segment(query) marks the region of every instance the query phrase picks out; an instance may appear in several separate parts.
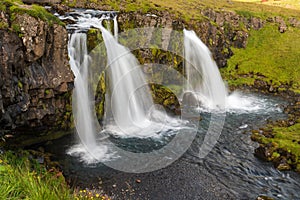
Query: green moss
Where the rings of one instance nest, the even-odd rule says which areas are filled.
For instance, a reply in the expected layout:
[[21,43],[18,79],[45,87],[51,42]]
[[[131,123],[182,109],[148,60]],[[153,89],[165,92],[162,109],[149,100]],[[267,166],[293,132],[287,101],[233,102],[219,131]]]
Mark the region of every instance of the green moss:
[[18,86],[21,90],[23,87],[23,85],[21,81],[18,81]]
[[12,18],[15,18],[15,15],[18,14],[23,14],[25,13],[31,16],[42,20],[50,24],[56,23],[62,25],[64,24],[55,16],[50,13],[43,7],[36,5],[29,6],[25,5],[15,4],[9,8],[12,14]]
[[44,7],[36,5],[31,5],[31,6],[23,4],[23,2],[19,0],[4,0],[0,2],[0,9],[4,11],[6,11],[8,8],[9,10],[10,17],[12,21],[15,19],[16,15],[25,13],[33,17],[38,18],[46,22],[51,25],[55,23],[62,25],[64,24],[58,19],[58,18],[47,11]]
[[266,137],[257,133],[254,133],[251,138],[265,145],[272,144],[272,152],[273,150],[272,156],[268,159],[271,160],[275,160],[275,159],[280,157],[281,156],[279,152],[280,151],[284,150],[286,152],[291,154],[295,156],[294,160],[293,158],[288,160],[288,164],[292,165],[297,171],[300,164],[300,123],[296,123],[295,125],[288,127],[273,127],[272,130],[272,137]]
[[[9,26],[9,24],[3,21],[0,21],[0,29],[7,29]],[[1,19],[0,18],[0,20],[1,20]]]
[[246,49],[233,49],[234,54],[228,61],[228,67],[222,70],[223,75],[230,85],[240,85],[245,84],[250,85],[254,84],[254,80],[262,80],[270,85],[277,88],[281,85],[288,85],[292,91],[299,91],[300,73],[300,53],[299,49],[300,43],[299,34],[300,36],[300,30],[295,28],[290,27],[285,33],[279,33],[277,25],[267,25],[259,31],[251,30],[250,33],[250,37]]
[[102,74],[100,76],[100,80],[99,80],[96,92],[95,101],[96,101],[95,105],[95,109],[97,117],[98,120],[101,121],[103,119],[105,110],[105,96],[106,92],[105,75],[103,71]]
[[44,91],[45,95],[49,95],[51,93],[51,89],[47,89]]
[[270,138],[270,142],[271,141],[275,143],[278,144],[279,148],[283,148],[297,156],[297,160],[300,162],[300,137],[300,123],[298,123],[294,125],[289,127],[275,127],[273,128],[274,134],[274,138]]

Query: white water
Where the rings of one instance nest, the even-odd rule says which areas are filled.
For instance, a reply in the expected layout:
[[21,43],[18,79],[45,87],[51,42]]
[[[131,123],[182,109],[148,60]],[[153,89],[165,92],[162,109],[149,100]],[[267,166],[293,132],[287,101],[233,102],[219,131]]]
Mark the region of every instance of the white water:
[[94,134],[95,130],[93,124],[93,120],[90,105],[90,96],[88,82],[88,78],[89,58],[87,50],[86,41],[86,34],[80,33],[75,33],[70,37],[69,47],[70,65],[73,72],[75,76],[75,80],[74,83],[75,87],[73,93],[73,100],[77,103],[73,103],[73,109],[76,113],[75,123],[76,127],[78,133],[86,133],[81,135],[80,134],[81,139],[85,145],[92,146],[92,147],[96,146]]
[[[93,112],[94,108],[93,101],[89,84],[89,70],[90,58],[88,54],[86,42],[86,34],[82,33],[73,33],[70,37],[69,45],[68,47],[70,60],[69,62],[72,70],[75,76],[74,85],[73,97],[73,101],[72,110],[73,108],[74,121],[77,133],[82,143],[69,149],[68,153],[72,155],[79,155],[84,158],[90,161],[97,160],[103,160],[107,158],[107,147],[104,145],[98,146],[96,142],[96,137],[95,133],[97,132],[95,124]],[[92,157],[93,159],[89,158]]]
[[[177,125],[182,125],[180,121],[172,118],[167,115],[162,108],[154,104],[152,98],[151,93],[146,80],[145,79],[139,63],[129,49],[119,44],[114,36],[102,26],[100,26],[104,42],[106,47],[109,67],[107,71],[107,74],[109,78],[110,102],[108,104],[107,110],[112,110],[112,121],[107,121],[105,129],[114,133],[116,133],[120,136],[139,137],[155,137],[167,130],[176,128]],[[117,27],[116,20],[114,27]]]
[[212,57],[211,53],[207,47],[193,31],[184,30],[184,44],[185,64],[185,68],[187,79],[186,92],[192,92],[195,96],[198,101],[206,107],[211,109],[224,108],[226,103],[227,90],[221,77],[220,73],[216,64]]
[[107,17],[97,18],[93,17],[89,14],[80,14],[77,20],[78,24],[71,25],[71,29],[87,31],[90,27],[97,28],[101,30],[104,42],[107,50],[108,66],[106,74],[109,78],[108,84],[109,88],[107,101],[105,110],[112,115],[106,114],[104,121],[104,130],[100,131],[97,125],[94,110],[94,103],[92,87],[90,84],[91,78],[89,75],[89,67],[93,61],[88,54],[86,40],[86,34],[77,32],[73,33],[70,37],[69,46],[69,55],[71,68],[75,76],[74,84],[75,86],[73,94],[73,111],[76,130],[80,139],[81,143],[72,147],[68,150],[68,154],[79,157],[84,162],[88,164],[94,163],[111,159],[113,155],[104,140],[99,141],[100,133],[107,132],[112,133],[124,137],[138,137],[142,138],[149,137],[157,137],[167,133],[170,129],[175,130],[180,129],[183,124],[180,120],[169,117],[161,107],[153,103],[152,97],[147,83],[136,58],[131,54],[129,50],[117,42],[118,36],[118,26],[116,17],[113,18],[114,24],[114,36],[106,29],[102,25],[102,20]]
[[198,110],[211,112],[218,111],[235,112],[235,113],[275,111],[279,111],[281,110],[267,100],[254,95],[249,95],[237,92],[236,91],[228,95],[227,89],[221,77],[218,67],[212,57],[212,55],[208,48],[193,31],[184,30],[184,49],[186,62],[185,63],[185,70],[187,77],[187,82],[185,92],[189,92],[192,93],[199,103]]

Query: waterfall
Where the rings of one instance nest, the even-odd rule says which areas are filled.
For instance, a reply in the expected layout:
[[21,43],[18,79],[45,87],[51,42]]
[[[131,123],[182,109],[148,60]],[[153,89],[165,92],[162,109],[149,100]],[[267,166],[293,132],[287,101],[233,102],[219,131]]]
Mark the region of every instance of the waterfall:
[[73,104],[72,106],[76,131],[80,139],[81,143],[75,146],[68,150],[68,153],[72,155],[80,155],[82,160],[87,163],[96,161],[100,160],[104,160],[108,158],[109,154],[107,153],[108,149],[105,145],[101,145],[97,144],[96,139],[96,127],[95,118],[93,114],[94,107],[93,103],[92,93],[89,84],[89,70],[90,58],[88,54],[86,42],[86,33],[73,33],[70,37],[69,45],[68,47],[70,60],[69,62],[72,70],[75,76],[73,93],[72,100]]
[[213,109],[224,108],[226,103],[227,91],[217,66],[215,62],[212,57],[211,53],[207,47],[193,31],[184,30],[184,44],[185,64],[185,68],[187,79],[186,92],[191,92],[198,101],[206,107]]
[[[124,135],[132,137],[142,137],[155,136],[163,124],[157,123],[158,122],[163,122],[169,119],[166,114],[157,110],[153,102],[150,89],[142,71],[139,63],[130,50],[118,43],[116,39],[116,33],[114,38],[114,36],[101,25],[100,28],[107,52],[108,64],[109,65],[106,74],[108,74],[110,95],[110,103],[107,103],[108,107],[107,110],[111,110],[112,114],[113,122],[110,122],[104,127],[108,130],[118,132],[118,135]],[[114,27],[117,27],[116,20]]]
[[118,28],[117,15],[116,15],[113,20],[114,22],[114,36],[117,42],[118,40]]
[[71,35],[68,50],[69,48],[70,65],[73,72],[75,76],[73,96],[73,110],[75,113],[75,125],[80,138],[85,146],[92,148],[96,147],[96,142],[94,134],[95,130],[93,123],[93,119],[91,105],[91,95],[89,91],[88,81],[89,75],[89,60],[90,60],[87,49],[86,40],[86,34],[82,33],[75,33]]

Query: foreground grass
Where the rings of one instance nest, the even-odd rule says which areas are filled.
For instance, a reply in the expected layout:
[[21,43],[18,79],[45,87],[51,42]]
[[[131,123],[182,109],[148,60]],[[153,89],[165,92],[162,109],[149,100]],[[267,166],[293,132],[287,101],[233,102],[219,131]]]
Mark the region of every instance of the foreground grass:
[[[222,70],[223,75],[230,85],[238,86],[241,85],[254,85],[256,79],[265,81],[268,85],[272,85],[274,87],[279,87],[283,85],[296,92],[300,92],[300,41],[299,37],[300,33],[300,29],[289,27],[288,31],[284,33],[280,33],[277,29],[277,25],[268,25],[258,31],[250,31],[250,37],[246,49],[233,49],[234,55],[228,60],[228,67]],[[283,91],[286,88],[282,88]]]
[[8,152],[0,156],[0,193],[2,199],[47,199],[51,200],[62,199],[72,199],[72,194],[65,181],[63,176],[55,170],[51,172],[48,171],[43,167],[34,162],[28,159],[28,155],[24,155],[18,156],[11,152]]
[[53,168],[48,171],[44,166],[39,164],[33,159],[31,155],[24,151],[18,153],[14,153],[9,151],[3,154],[0,154],[0,199],[22,199],[43,200],[41,199],[50,200],[57,200],[62,199],[66,200],[71,199],[92,199],[109,200],[110,198],[103,194],[101,190],[81,190],[77,189],[73,190],[69,188],[61,172]]

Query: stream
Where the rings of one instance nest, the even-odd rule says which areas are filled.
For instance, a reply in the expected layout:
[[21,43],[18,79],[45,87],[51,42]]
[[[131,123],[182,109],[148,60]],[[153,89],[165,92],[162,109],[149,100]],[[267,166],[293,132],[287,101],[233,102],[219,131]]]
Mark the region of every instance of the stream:
[[[84,188],[98,187],[100,182],[103,190],[115,199],[254,199],[260,195],[264,195],[278,199],[299,199],[300,178],[299,174],[290,171],[286,172],[282,172],[275,169],[271,163],[265,162],[256,158],[253,153],[258,144],[250,140],[251,130],[264,126],[270,120],[282,119],[286,117],[281,108],[287,103],[279,97],[268,96],[257,94],[243,94],[245,99],[252,99],[258,107],[251,106],[240,109],[232,108],[227,111],[225,123],[218,141],[210,153],[203,159],[199,159],[197,155],[198,151],[198,147],[202,142],[210,120],[210,114],[204,111],[200,111],[202,119],[199,123],[199,127],[196,137],[188,151],[179,159],[165,168],[152,172],[137,174],[121,172],[110,168],[101,163],[91,165],[87,165],[82,162],[76,157],[71,156],[66,153],[71,146],[77,144],[77,137],[74,135],[68,136],[43,146],[44,150],[53,154],[53,160],[57,161],[61,164],[65,177],[71,181],[72,185]],[[164,140],[156,140],[128,138],[118,138],[111,136],[110,140],[118,145],[133,151],[147,151],[151,150],[151,146],[162,146],[172,139],[172,136],[165,136]]]

